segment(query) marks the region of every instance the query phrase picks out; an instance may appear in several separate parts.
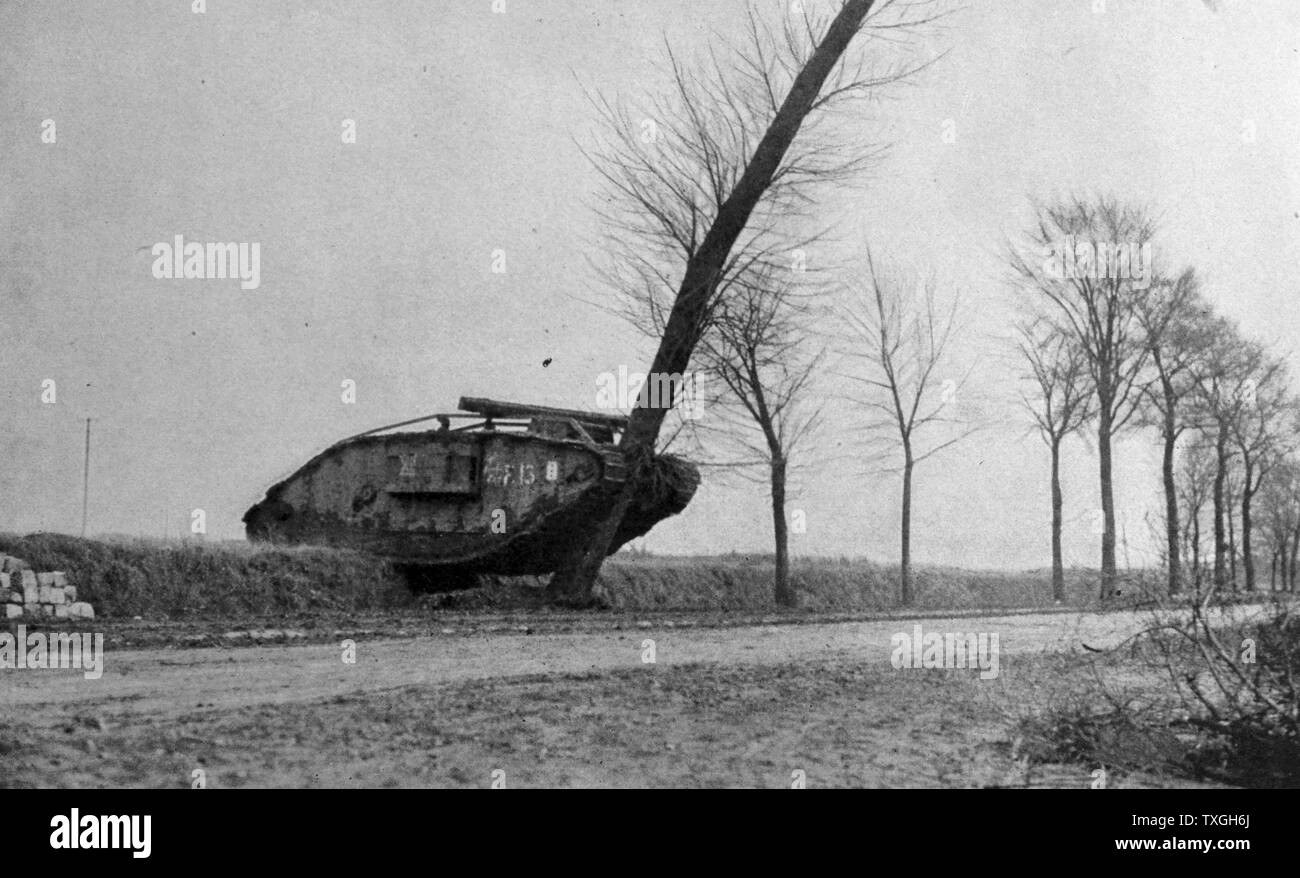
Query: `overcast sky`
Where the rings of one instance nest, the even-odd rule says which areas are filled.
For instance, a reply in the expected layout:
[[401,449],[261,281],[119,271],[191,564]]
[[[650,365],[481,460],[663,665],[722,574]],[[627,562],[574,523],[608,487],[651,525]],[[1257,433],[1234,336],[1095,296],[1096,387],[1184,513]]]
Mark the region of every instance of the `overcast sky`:
[[[95,420],[90,509],[91,532],[180,535],[201,507],[212,538],[241,537],[240,516],[268,487],[332,441],[370,427],[453,407],[462,394],[591,409],[600,372],[646,369],[651,351],[635,332],[585,301],[603,294],[584,257],[596,234],[590,207],[600,182],[579,151],[596,124],[583,87],[633,99],[661,80],[664,40],[688,56],[738,29],[741,4],[692,0],[508,0],[502,14],[487,0],[362,3],[212,0],[196,15],[187,1],[0,4],[0,531],[79,530],[84,418]],[[921,561],[983,567],[1035,567],[1049,564],[1047,453],[1012,404],[1014,371],[1004,357],[1011,299],[997,255],[1002,241],[1026,226],[1029,195],[1106,191],[1153,207],[1162,220],[1158,265],[1195,264],[1219,308],[1283,352],[1300,344],[1295,266],[1300,263],[1300,7],[1292,0],[1223,1],[1214,13],[1197,0],[1108,0],[1099,14],[1092,0],[972,0],[915,47],[942,61],[873,112],[871,124],[893,147],[862,187],[826,206],[842,237],[934,273],[973,307],[952,373],[974,362],[978,405],[994,426],[918,469],[913,553]],[[794,536],[795,554],[897,557],[896,480],[868,473],[849,406],[835,404],[826,440],[842,453],[809,469],[790,501],[807,514],[808,533]],[[708,480],[689,509],[646,539],[655,552],[767,551],[771,528],[763,489]],[[261,286],[244,291],[237,280],[155,280],[150,247],[174,239],[260,243]],[[1117,463],[1117,503],[1135,564],[1149,539],[1159,488],[1153,435],[1126,439]],[[1096,463],[1085,443],[1070,441],[1066,477],[1066,562],[1096,563]],[[356,120],[356,143],[342,143],[343,119]],[[343,380],[356,381],[356,404],[342,403]],[[42,403],[44,381],[56,381],[57,403]],[[506,272],[492,274],[493,250],[505,251]],[[56,142],[42,143],[44,120],[55,120]]]

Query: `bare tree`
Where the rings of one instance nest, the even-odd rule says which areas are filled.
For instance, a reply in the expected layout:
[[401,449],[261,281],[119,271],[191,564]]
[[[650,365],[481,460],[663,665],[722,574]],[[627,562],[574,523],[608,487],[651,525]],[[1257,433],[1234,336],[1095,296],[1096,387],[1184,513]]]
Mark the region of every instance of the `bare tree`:
[[1062,548],[1063,498],[1060,480],[1060,450],[1065,438],[1081,428],[1093,416],[1092,403],[1095,393],[1089,382],[1086,356],[1071,337],[1040,321],[1030,321],[1019,326],[1019,352],[1029,368],[1029,376],[1034,386],[1034,396],[1022,395],[1022,402],[1051,455],[1051,493],[1052,515],[1051,532],[1053,565],[1052,592],[1055,601],[1064,601],[1064,574]]
[[1167,584],[1169,595],[1177,594],[1181,587],[1180,527],[1177,485],[1175,475],[1175,449],[1179,438],[1191,425],[1182,403],[1195,386],[1192,370],[1197,357],[1209,342],[1208,318],[1210,307],[1200,294],[1198,279],[1190,268],[1171,281],[1161,278],[1151,287],[1151,293],[1137,308],[1150,360],[1151,379],[1142,387],[1146,405],[1141,417],[1141,424],[1157,427],[1162,439],[1162,484],[1164,489]]
[[810,335],[807,330],[809,301],[801,299],[786,276],[766,272],[739,281],[735,290],[715,310],[713,322],[699,349],[704,372],[717,380],[723,391],[711,396],[711,413],[721,417],[721,431],[710,422],[706,427],[710,432],[722,432],[729,445],[742,453],[741,464],[760,463],[766,467],[770,491],[775,550],[774,599],[779,606],[794,607],[797,599],[789,580],[789,542],[786,506],[787,482],[794,457],[815,428],[821,410],[807,405],[806,393],[823,357],[823,352],[810,350]]
[[1272,590],[1280,590],[1294,592],[1300,561],[1296,556],[1300,546],[1300,463],[1293,453],[1280,459],[1260,495],[1264,525],[1263,529],[1270,547],[1270,586]]
[[1259,364],[1257,375],[1246,384],[1247,392],[1237,416],[1230,428],[1242,469],[1240,491],[1241,545],[1246,590],[1253,591],[1257,585],[1253,540],[1253,501],[1273,468],[1283,461],[1294,447],[1296,424],[1295,402],[1290,393],[1284,361],[1266,355]]
[[[951,305],[945,308],[938,300],[935,280],[931,277],[912,287],[904,275],[881,268],[868,250],[866,282],[858,294],[858,300],[842,314],[850,337],[844,354],[859,367],[846,375],[857,388],[849,400],[871,414],[865,428],[870,444],[898,445],[902,457],[900,602],[907,607],[913,603],[911,567],[911,523],[913,474],[915,466],[975,432],[952,415],[949,404],[965,384],[965,377],[946,386],[940,367],[944,364],[957,322],[959,297],[953,296]],[[937,441],[930,437],[936,431],[943,434]]]
[[[770,27],[753,13],[745,46],[711,52],[707,66],[695,69],[668,53],[674,87],[647,118],[607,101],[597,101],[607,139],[588,154],[606,184],[607,255],[614,264],[623,263],[616,289],[638,291],[658,314],[653,324],[663,332],[649,372],[656,376],[684,375],[718,301],[739,274],[772,260],[779,249],[772,231],[785,219],[809,207],[816,184],[845,179],[873,157],[875,152],[838,141],[825,122],[836,109],[912,72],[903,66],[878,74],[848,60],[845,51],[862,29],[876,27],[897,36],[932,19],[923,3],[888,0],[843,0],[833,18],[804,14]],[[639,399],[619,444],[631,476],[610,495],[600,521],[561,563],[548,588],[552,599],[566,603],[589,603],[598,572],[614,535],[648,469],[668,405],[646,406]]]
[[1180,465],[1176,470],[1179,506],[1182,511],[1184,557],[1190,558],[1194,588],[1199,594],[1202,581],[1203,568],[1202,557],[1202,518],[1204,509],[1212,494],[1217,464],[1213,446],[1198,434],[1194,434],[1197,440],[1181,445]]
[[1090,379],[1095,392],[1100,491],[1104,523],[1101,549],[1102,597],[1113,594],[1116,577],[1116,519],[1114,506],[1112,440],[1131,420],[1141,399],[1141,377],[1149,356],[1138,311],[1146,290],[1142,276],[1151,281],[1150,251],[1155,227],[1144,210],[1109,198],[1087,199],[1077,197],[1040,206],[1029,239],[1036,251],[1032,256],[1012,251],[1009,264],[1026,292],[1041,299],[1040,313],[1061,331],[1070,335],[1086,356]]
[[1224,510],[1223,515],[1227,530],[1226,558],[1228,567],[1227,580],[1233,592],[1237,591],[1239,583],[1237,570],[1238,554],[1237,532],[1236,528],[1238,504],[1241,493],[1241,479],[1235,452],[1227,460],[1226,476],[1224,482]]
[[1188,401],[1194,422],[1214,449],[1215,468],[1212,493],[1214,537],[1214,586],[1220,590],[1231,582],[1235,586],[1235,540],[1232,497],[1234,492],[1232,468],[1236,450],[1233,441],[1234,426],[1252,392],[1250,388],[1257,379],[1265,354],[1259,346],[1245,339],[1234,322],[1222,316],[1213,318],[1210,332],[1213,340],[1196,360],[1192,368],[1196,391]]

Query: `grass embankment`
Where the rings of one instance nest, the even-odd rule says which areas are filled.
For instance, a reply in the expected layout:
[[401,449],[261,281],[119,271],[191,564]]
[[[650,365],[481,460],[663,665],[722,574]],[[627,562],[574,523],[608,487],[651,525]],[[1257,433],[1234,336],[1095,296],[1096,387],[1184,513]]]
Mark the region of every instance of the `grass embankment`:
[[[166,541],[132,538],[89,540],[58,534],[0,535],[0,551],[26,559],[36,570],[63,570],[101,617],[192,617],[325,612],[373,612],[414,608],[421,602],[399,570],[372,557],[354,552],[319,548],[280,548],[237,542]],[[762,556],[636,557],[621,555],[605,563],[597,591],[615,611],[772,612],[772,559]],[[802,611],[832,613],[876,612],[897,609],[897,568],[862,560],[808,559],[793,563],[792,578]],[[1051,606],[1048,572],[999,573],[921,566],[915,570],[916,610],[953,610]],[[508,611],[539,606],[542,577],[482,577],[480,587],[439,597],[437,604],[463,610]],[[1092,606],[1096,579],[1087,571],[1070,571],[1067,580],[1068,605]]]
[[138,539],[86,540],[58,534],[37,534],[24,537],[0,534],[0,552],[18,556],[40,571],[65,570],[80,599],[91,602],[100,617],[231,616],[333,610],[346,612],[394,609],[411,604],[413,599],[403,580],[389,568],[362,554],[325,549],[260,547],[238,542],[213,543]]
[[[776,610],[773,598],[773,565],[770,556],[634,557],[619,555],[604,564],[598,588],[612,609],[632,611],[673,610],[715,612]],[[879,612],[898,609],[898,567],[863,559],[795,559],[790,574],[801,611],[826,613]],[[915,610],[944,610],[1054,606],[1050,593],[1050,571],[987,572],[928,566],[914,569]],[[1091,605],[1096,580],[1086,571],[1072,571],[1067,578],[1067,596],[1071,604]],[[509,600],[511,588],[486,589],[462,599],[490,609],[497,600]]]

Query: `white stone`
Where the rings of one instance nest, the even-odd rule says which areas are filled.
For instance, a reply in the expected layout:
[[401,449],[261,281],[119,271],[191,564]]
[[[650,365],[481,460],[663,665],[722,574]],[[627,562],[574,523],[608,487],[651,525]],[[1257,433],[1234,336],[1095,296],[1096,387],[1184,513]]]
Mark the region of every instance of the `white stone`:
[[23,615],[23,606],[16,604],[8,603],[4,605],[5,607],[5,618],[10,619],[20,617]]
[[6,555],[0,564],[5,572],[14,572],[18,571],[29,570],[31,566],[21,559]]
[[20,571],[19,578],[24,598],[24,603],[34,604],[39,602],[39,591],[35,574],[29,570]]
[[88,602],[76,602],[67,606],[67,613],[69,618],[80,619],[94,619],[94,609]]
[[64,604],[58,604],[53,606],[55,618],[64,619],[69,618],[68,605]]

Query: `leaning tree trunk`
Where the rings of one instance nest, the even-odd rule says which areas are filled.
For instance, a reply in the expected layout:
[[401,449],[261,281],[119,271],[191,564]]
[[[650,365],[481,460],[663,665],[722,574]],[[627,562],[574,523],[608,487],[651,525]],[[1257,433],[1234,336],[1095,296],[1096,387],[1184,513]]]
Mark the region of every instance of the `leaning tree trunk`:
[[795,607],[796,598],[789,581],[788,532],[786,519],[785,498],[787,462],[783,456],[777,455],[771,459],[771,496],[775,543],[774,597],[778,607]]
[[1101,399],[1098,429],[1099,476],[1104,528],[1101,543],[1101,575],[1100,598],[1105,599],[1113,594],[1117,577],[1115,519],[1113,488],[1112,451],[1113,416],[1110,410],[1110,399]]
[[901,522],[900,598],[903,606],[910,607],[913,601],[910,541],[912,494],[912,479],[914,463],[910,446],[905,446],[905,463],[903,476]]
[[1065,598],[1062,541],[1063,515],[1063,498],[1060,479],[1060,439],[1054,439],[1051,445],[1051,481],[1052,527],[1051,535],[1052,543],[1052,589],[1053,599],[1059,603]]
[[[696,344],[704,329],[710,300],[722,276],[731,250],[748,223],[751,214],[770,185],[806,117],[811,111],[825,82],[858,31],[876,0],[846,0],[817,46],[797,76],[735,186],[720,207],[697,252],[689,258],[650,371],[652,375],[686,374]],[[633,498],[637,483],[651,459],[667,408],[642,406],[639,399],[620,444],[627,462],[628,480],[612,497],[603,518],[561,563],[548,586],[550,599],[563,603],[590,604],[596,578],[618,527]]]

